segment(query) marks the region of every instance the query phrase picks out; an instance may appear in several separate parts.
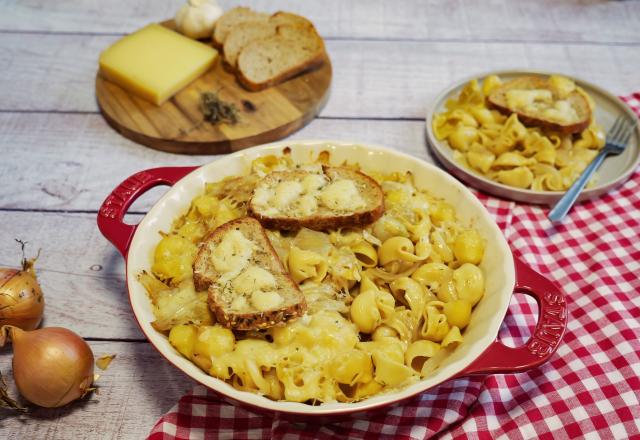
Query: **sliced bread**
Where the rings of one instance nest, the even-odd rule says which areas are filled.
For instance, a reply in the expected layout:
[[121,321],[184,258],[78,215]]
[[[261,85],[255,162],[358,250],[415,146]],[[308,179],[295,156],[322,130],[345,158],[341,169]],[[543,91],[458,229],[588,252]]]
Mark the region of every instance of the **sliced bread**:
[[208,290],[208,303],[218,322],[225,327],[237,330],[256,330],[283,324],[306,313],[307,306],[304,296],[287,272],[272,246],[261,225],[256,219],[245,217],[223,224],[202,241],[194,265],[194,283],[197,290]]
[[308,27],[313,29],[313,25],[310,21],[303,17],[298,15],[286,12],[277,12],[270,17],[265,21],[253,21],[242,22],[235,26],[227,35],[223,47],[225,65],[230,71],[235,71],[239,54],[250,42],[265,39],[275,35],[279,25],[290,25]]
[[250,42],[241,50],[237,60],[238,81],[249,90],[256,91],[264,89],[279,83],[322,64],[326,56],[323,40],[317,33],[313,27],[294,25],[282,25],[277,28],[276,34],[270,37]]
[[225,40],[223,49],[225,66],[232,71],[236,70],[237,59],[242,49],[252,41],[264,39],[275,35],[277,30],[277,24],[267,21],[259,22],[246,22],[238,24],[227,36]]
[[535,126],[558,132],[562,134],[570,134],[580,132],[589,126],[591,119],[591,110],[588,100],[576,87],[573,81],[563,77],[555,76],[547,78],[535,76],[526,76],[512,80],[493,90],[487,98],[488,105],[507,115],[514,113],[518,114],[518,118],[525,126]]
[[216,22],[212,40],[215,47],[219,49],[223,48],[224,43],[227,36],[233,29],[241,23],[248,22],[256,22],[267,21],[269,18],[269,14],[257,12],[249,8],[245,7],[235,7],[223,14]]
[[301,170],[272,172],[258,182],[249,201],[248,214],[256,218],[267,228],[294,230],[304,227],[316,230],[322,230],[362,226],[376,221],[384,212],[384,200],[382,190],[376,181],[359,171],[343,167],[322,166],[321,172],[305,171]]

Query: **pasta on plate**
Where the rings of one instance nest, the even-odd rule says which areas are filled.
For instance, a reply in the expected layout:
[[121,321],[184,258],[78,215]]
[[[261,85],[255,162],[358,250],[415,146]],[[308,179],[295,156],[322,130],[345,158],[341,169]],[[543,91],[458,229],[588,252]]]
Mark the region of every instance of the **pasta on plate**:
[[465,328],[469,323],[474,305],[483,297],[486,279],[480,265],[484,255],[485,241],[478,231],[460,222],[452,205],[413,185],[410,173],[368,174],[380,184],[384,194],[385,214],[368,227],[321,231],[302,229],[294,232],[267,230],[267,234],[277,254],[305,296],[309,312],[298,320],[260,331],[233,331],[216,324],[207,304],[207,292],[196,292],[193,282],[192,266],[198,244],[208,232],[228,221],[245,215],[248,200],[257,181],[270,172],[313,167],[328,160],[328,154],[322,153],[315,164],[298,165],[286,154],[256,159],[246,175],[206,184],[204,192],[193,200],[186,214],[177,219],[155,248],[151,273],[143,272],[138,277],[148,292],[155,314],[154,328],[168,335],[170,343],[183,355],[209,374],[227,382],[238,389],[259,393],[272,399],[316,404],[324,402],[352,402],[403,387],[431,374],[445,356],[463,341]]
[[[450,99],[445,103],[446,110],[434,116],[432,126],[435,137],[441,141],[447,141],[453,152],[453,158],[467,168],[492,180],[508,186],[536,191],[563,191],[568,189],[605,144],[604,129],[592,118],[588,127],[578,134],[562,134],[538,127],[525,127],[515,112],[507,116],[487,106],[486,97],[503,82],[494,74],[485,78],[481,85],[475,78],[464,87],[457,98]],[[564,87],[572,87],[584,95],[593,113],[595,106],[591,98],[570,80],[562,77],[551,77]],[[589,184],[595,184],[595,177]],[[549,112],[558,110],[548,108]]]

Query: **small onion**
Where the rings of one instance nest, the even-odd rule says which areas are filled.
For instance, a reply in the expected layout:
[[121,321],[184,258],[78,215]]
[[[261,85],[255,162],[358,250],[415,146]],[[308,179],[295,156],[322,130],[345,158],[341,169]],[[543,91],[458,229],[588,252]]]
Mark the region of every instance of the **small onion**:
[[12,340],[13,350],[13,375],[19,392],[26,399],[36,405],[50,408],[63,406],[82,397],[91,390],[91,385],[93,381],[94,359],[91,348],[80,336],[65,328],[52,327],[31,331],[25,331],[13,326],[3,326],[0,330],[0,345],[4,345],[8,336]]
[[30,260],[23,258],[21,270],[5,268],[0,268],[0,326],[6,325],[10,325],[18,327],[24,330],[32,330],[38,327],[41,321],[43,315],[45,303],[42,291],[37,281],[34,268],[35,258]]

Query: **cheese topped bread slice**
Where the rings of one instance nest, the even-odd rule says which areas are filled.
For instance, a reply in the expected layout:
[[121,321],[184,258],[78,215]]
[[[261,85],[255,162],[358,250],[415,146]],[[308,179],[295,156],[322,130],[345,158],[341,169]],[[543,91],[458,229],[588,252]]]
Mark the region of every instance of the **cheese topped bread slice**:
[[359,171],[343,167],[323,166],[317,170],[276,171],[269,174],[257,183],[249,202],[248,214],[256,218],[267,228],[294,230],[304,227],[317,230],[364,226],[377,220],[384,212],[384,202],[382,190],[376,181]]
[[524,125],[541,127],[564,134],[570,134],[580,132],[589,126],[591,119],[591,107],[588,99],[572,80],[559,76],[552,76],[548,78],[533,76],[525,76],[510,81],[492,91],[487,98],[488,105],[505,114],[517,113],[519,119]]
[[218,322],[225,327],[240,330],[255,330],[282,324],[303,315],[306,311],[307,306],[304,296],[283,266],[259,222],[249,216],[224,223],[201,242],[194,264],[194,283],[197,290],[208,290],[208,303]]

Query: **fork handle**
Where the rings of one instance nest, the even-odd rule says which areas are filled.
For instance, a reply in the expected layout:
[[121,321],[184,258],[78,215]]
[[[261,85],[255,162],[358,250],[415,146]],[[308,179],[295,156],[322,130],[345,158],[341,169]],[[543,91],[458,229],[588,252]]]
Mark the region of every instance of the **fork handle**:
[[582,172],[582,173],[569,189],[556,203],[549,213],[548,218],[553,222],[559,222],[564,218],[574,204],[583,189],[593,174],[600,166],[608,153],[604,148]]

